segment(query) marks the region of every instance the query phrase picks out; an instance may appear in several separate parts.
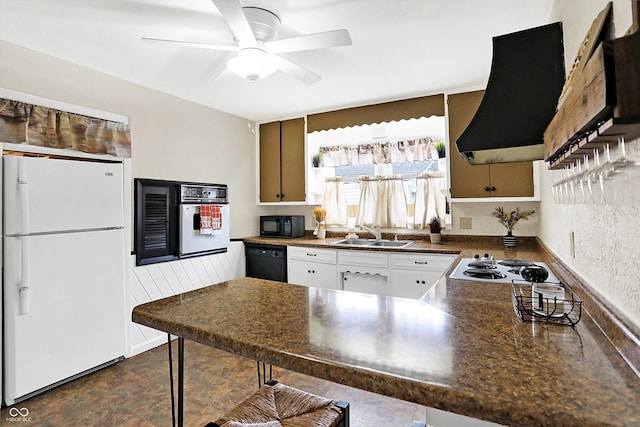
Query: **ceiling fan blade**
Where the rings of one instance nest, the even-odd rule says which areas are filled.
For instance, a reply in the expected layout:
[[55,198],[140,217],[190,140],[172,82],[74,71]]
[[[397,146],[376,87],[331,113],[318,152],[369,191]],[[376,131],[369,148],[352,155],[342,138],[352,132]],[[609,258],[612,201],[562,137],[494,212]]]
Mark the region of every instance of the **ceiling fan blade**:
[[307,85],[311,85],[317,82],[323,78],[301,66],[281,57],[277,55],[272,55],[273,60],[277,63],[279,70],[291,75]]
[[142,40],[146,42],[152,43],[165,44],[171,44],[194,48],[207,49],[214,50],[237,51],[239,47],[228,45],[219,45],[210,43],[185,41],[164,39],[151,38],[143,37]]
[[253,32],[238,0],[212,0],[215,5],[223,17],[227,22],[231,30],[237,39],[238,43],[241,47],[252,46],[256,46],[257,42]]
[[340,29],[295,37],[263,43],[270,53],[280,53],[319,49],[324,48],[344,46],[352,45],[352,41],[348,30],[344,29]]

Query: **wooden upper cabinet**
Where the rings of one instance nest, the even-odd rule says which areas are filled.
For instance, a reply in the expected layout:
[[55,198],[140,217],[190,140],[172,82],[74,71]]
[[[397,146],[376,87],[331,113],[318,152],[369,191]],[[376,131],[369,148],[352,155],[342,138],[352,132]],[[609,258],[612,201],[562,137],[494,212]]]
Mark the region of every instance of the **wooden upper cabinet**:
[[305,135],[304,118],[281,121],[281,189],[282,201],[305,201]]
[[450,144],[451,194],[452,198],[522,197],[533,197],[534,193],[533,174],[533,166],[531,161],[510,163],[502,163],[487,165],[470,165],[460,154],[455,143],[467,127],[473,118],[481,102],[484,92],[483,90],[450,95],[448,97],[449,133]]
[[281,170],[280,165],[280,122],[273,122],[260,125],[260,202],[279,202],[281,192],[280,183],[281,179],[280,174]]
[[305,131],[303,118],[268,123],[260,125],[260,202],[305,202],[305,169],[304,146]]

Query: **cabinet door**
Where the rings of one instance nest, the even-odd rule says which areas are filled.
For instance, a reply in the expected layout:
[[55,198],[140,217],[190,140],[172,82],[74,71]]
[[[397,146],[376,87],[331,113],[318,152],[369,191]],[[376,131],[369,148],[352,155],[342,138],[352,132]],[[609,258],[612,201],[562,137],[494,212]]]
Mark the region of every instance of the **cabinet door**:
[[471,165],[459,155],[455,142],[462,134],[472,119],[482,99],[484,90],[450,95],[448,101],[450,151],[455,154],[450,156],[451,181],[451,197],[456,198],[518,197],[530,197],[534,196],[532,162],[521,162],[484,165]]
[[336,265],[301,261],[295,260],[289,260],[288,273],[288,283],[308,286],[312,286],[330,289],[342,289],[338,279]]
[[313,286],[318,287],[330,289],[343,289],[338,279],[337,270],[336,265],[317,263],[313,265]]
[[490,165],[490,187],[496,189],[491,192],[491,197],[534,197],[533,168],[533,164],[530,160],[526,162],[520,162],[496,164]]
[[444,273],[444,271],[436,271],[428,270],[422,272],[420,280],[420,284],[421,288],[420,293],[420,297],[432,288],[440,279]]
[[259,198],[261,202],[279,202],[281,193],[281,180],[280,173],[281,169],[280,154],[281,149],[280,144],[280,122],[273,122],[260,125],[260,196]]
[[280,153],[281,159],[281,200],[289,202],[295,201],[300,202],[305,201],[305,158],[304,153],[305,139],[304,118],[282,121],[280,133],[281,143]]
[[313,268],[313,264],[309,262],[294,260],[289,259],[288,264],[288,283],[308,286],[312,286],[312,281],[311,272]]
[[423,283],[422,274],[420,271],[391,271],[389,281],[388,296],[416,299],[419,299],[424,294],[423,290],[427,283]]
[[467,198],[488,197],[489,193],[484,188],[489,186],[489,165],[471,165],[460,155],[456,145],[457,140],[468,126],[476,112],[484,94],[483,90],[450,95],[448,97],[449,132],[450,146],[450,158],[451,194],[452,198],[463,197]]

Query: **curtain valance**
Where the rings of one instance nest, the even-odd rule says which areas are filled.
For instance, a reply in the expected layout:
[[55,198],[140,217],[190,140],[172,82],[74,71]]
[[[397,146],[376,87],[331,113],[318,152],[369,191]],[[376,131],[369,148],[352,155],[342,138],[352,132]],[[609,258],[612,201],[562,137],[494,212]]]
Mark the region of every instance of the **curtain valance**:
[[0,141],[7,142],[66,149],[95,154],[106,154],[126,158],[131,158],[131,142],[129,126],[123,123],[90,117],[8,99],[0,98]]
[[346,166],[373,164],[400,163],[409,163],[423,161],[429,159],[438,160],[437,150],[435,148],[435,143],[439,139],[432,137],[425,137],[416,139],[384,142],[367,143],[354,146],[343,145],[329,146],[320,146],[319,151],[322,155],[321,165],[325,167]]
[[307,132],[335,129],[375,123],[379,123],[425,117],[438,116],[444,116],[444,94],[438,94],[429,96],[408,99],[383,103],[313,114],[307,116]]

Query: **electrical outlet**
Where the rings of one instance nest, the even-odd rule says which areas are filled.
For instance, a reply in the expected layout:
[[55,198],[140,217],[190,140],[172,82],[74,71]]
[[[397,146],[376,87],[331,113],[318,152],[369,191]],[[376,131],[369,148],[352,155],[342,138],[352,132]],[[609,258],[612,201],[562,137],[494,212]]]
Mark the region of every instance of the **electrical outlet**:
[[460,229],[472,229],[472,218],[470,217],[460,217]]

